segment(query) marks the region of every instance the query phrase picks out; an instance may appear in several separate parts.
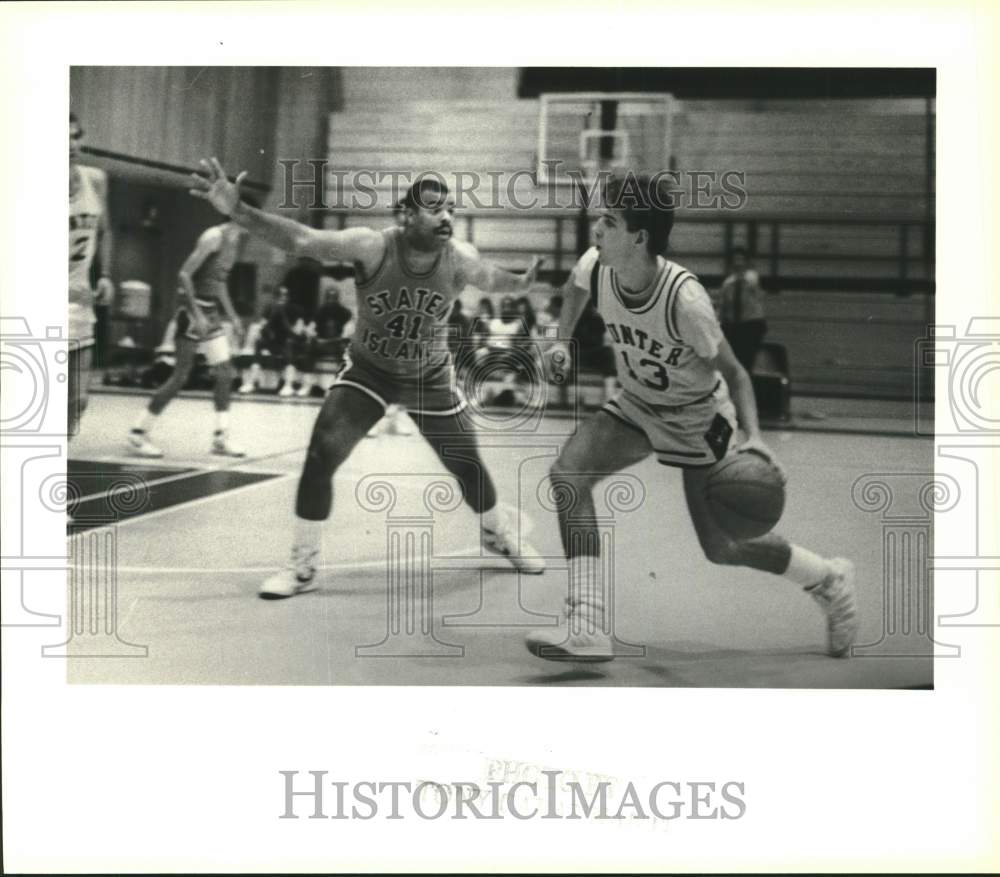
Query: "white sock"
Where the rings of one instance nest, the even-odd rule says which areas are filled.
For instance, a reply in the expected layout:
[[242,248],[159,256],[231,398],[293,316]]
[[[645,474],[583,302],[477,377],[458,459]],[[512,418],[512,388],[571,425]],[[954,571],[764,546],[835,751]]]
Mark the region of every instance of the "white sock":
[[158,416],[147,409],[144,410],[133,426],[133,431],[149,432],[157,420]]
[[310,552],[315,552],[319,550],[323,528],[326,522],[309,520],[296,516],[294,526],[294,537],[293,551],[298,549]]
[[287,385],[295,381],[296,377],[296,371],[295,367],[291,365],[287,365],[283,372],[283,378]]
[[789,565],[783,576],[804,588],[808,588],[819,583],[832,571],[827,560],[812,552],[796,545],[792,545]]
[[216,411],[216,427],[215,429],[216,433],[227,431],[229,420],[228,411]]
[[499,502],[497,502],[494,507],[481,513],[481,524],[482,528],[495,532],[499,532],[503,527],[505,520],[505,516],[499,511]]
[[600,556],[594,555],[579,555],[569,559],[569,592],[571,601],[575,603],[584,602],[598,612],[604,611],[604,591],[602,579],[602,561]]

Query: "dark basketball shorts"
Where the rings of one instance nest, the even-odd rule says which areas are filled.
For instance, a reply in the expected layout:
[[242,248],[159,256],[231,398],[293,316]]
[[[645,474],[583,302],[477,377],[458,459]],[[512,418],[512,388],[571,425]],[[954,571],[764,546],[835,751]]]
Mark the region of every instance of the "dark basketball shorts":
[[457,385],[454,367],[450,358],[439,366],[431,367],[421,374],[403,376],[386,373],[364,359],[353,358],[349,349],[345,356],[345,366],[331,388],[352,387],[367,394],[385,408],[392,404],[405,407],[410,414],[441,416],[457,414],[467,407],[467,400]]

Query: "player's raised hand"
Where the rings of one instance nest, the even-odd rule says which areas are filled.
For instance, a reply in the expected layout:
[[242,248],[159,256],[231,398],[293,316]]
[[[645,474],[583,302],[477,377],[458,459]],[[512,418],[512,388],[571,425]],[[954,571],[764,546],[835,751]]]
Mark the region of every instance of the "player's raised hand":
[[209,162],[203,159],[199,161],[207,173],[207,178],[199,174],[191,174],[192,188],[189,189],[190,194],[207,201],[221,213],[228,216],[234,212],[240,201],[240,187],[249,172],[243,171],[236,177],[234,182],[230,182],[218,159],[213,157]]

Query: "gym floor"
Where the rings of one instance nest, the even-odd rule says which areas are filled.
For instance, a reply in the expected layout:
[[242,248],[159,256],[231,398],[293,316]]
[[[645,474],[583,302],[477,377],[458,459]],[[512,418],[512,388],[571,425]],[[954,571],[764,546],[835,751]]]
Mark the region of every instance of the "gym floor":
[[[683,502],[680,473],[649,460],[629,470],[646,495],[639,507],[613,516],[615,634],[630,654],[608,664],[588,665],[543,662],[527,652],[522,639],[526,630],[555,622],[568,585],[555,516],[545,505],[544,475],[574,421],[549,417],[532,434],[481,434],[481,445],[503,503],[520,508],[521,533],[550,561],[543,576],[519,576],[500,559],[481,552],[476,518],[462,503],[437,509],[426,527],[425,489],[445,473],[420,436],[385,436],[363,441],[335,479],[335,509],[325,531],[319,590],[284,601],[262,601],[255,594],[260,581],[283,564],[290,543],[295,484],[318,403],[240,399],[233,404],[231,435],[249,451],[243,460],[225,460],[208,454],[213,418],[208,398],[181,397],[165,412],[153,438],[167,455],[160,461],[138,460],[125,452],[126,433],[147,399],[142,395],[97,393],[71,446],[70,480],[82,501],[77,510],[80,546],[99,532],[107,492],[141,479],[149,492],[130,506],[125,495],[114,530],[117,556],[117,629],[120,640],[147,648],[147,656],[68,661],[69,679],[78,683],[316,685],[574,685],[825,688],[930,688],[933,662],[915,637],[915,657],[825,657],[825,620],[810,598],[782,579],[748,569],[715,567],[703,559]],[[911,424],[879,405],[867,433],[854,432],[857,410],[838,421],[843,404],[824,402],[815,432],[806,421],[765,432],[789,473],[788,501],[779,532],[823,555],[845,555],[856,563],[862,623],[859,644],[879,643],[886,625],[883,590],[883,534],[877,518],[853,505],[850,488],[859,476],[891,466],[893,472],[931,471],[932,440],[913,437]],[[427,630],[418,616],[397,624],[386,556],[389,532],[428,533],[433,601]],[[389,482],[398,495],[395,508],[379,510],[377,479]]]

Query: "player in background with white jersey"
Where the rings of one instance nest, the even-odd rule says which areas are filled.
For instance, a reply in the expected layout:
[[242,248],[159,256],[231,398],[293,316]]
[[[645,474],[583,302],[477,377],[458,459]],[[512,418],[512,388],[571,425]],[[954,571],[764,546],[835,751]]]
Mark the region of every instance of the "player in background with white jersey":
[[315,423],[297,491],[295,529],[290,559],[285,569],[265,581],[259,592],[265,598],[289,597],[316,587],[315,574],[323,526],[332,509],[334,473],[392,403],[404,406],[445,467],[460,481],[466,502],[480,517],[483,547],[506,558],[521,572],[541,573],[545,562],[522,540],[519,547],[512,524],[501,511],[492,481],[480,455],[475,434],[463,413],[467,403],[457,386],[448,345],[448,319],[453,302],[467,283],[485,291],[526,291],[534,281],[538,260],[524,276],[510,273],[481,258],[473,246],[452,239],[454,207],[445,185],[427,176],[414,183],[406,195],[402,223],[383,232],[360,226],[338,231],[318,230],[250,207],[240,201],[239,187],[245,171],[231,184],[216,159],[204,163],[210,177],[193,176],[191,193],[206,200],[238,224],[277,247],[322,262],[353,262],[358,290],[355,326],[344,368],[329,391]]
[[[568,340],[591,295],[613,339],[622,391],[585,422],[567,442],[551,471],[553,494],[557,499],[562,539],[570,567],[567,625],[529,633],[526,644],[535,655],[556,660],[609,660],[614,657],[607,612],[592,489],[602,479],[655,454],[661,464],[682,468],[685,499],[703,552],[712,563],[747,566],[785,577],[814,597],[827,614],[830,655],[846,655],[857,633],[857,616],[853,564],[843,559],[827,560],[772,533],[756,539],[734,541],[714,522],[704,490],[714,465],[730,452],[755,452],[774,460],[761,437],[751,381],[723,336],[707,293],[692,273],[664,258],[673,221],[670,194],[649,178],[631,175],[609,181],[595,232],[596,245],[581,257],[564,289],[559,338]],[[569,362],[565,342],[559,342],[546,353],[550,364]],[[735,441],[738,427],[744,432],[741,444]]]
[[228,317],[238,338],[241,333],[241,324],[228,292],[228,279],[234,265],[240,260],[248,236],[245,230],[232,221],[207,228],[201,235],[194,249],[184,262],[178,274],[181,303],[177,311],[176,366],[171,376],[154,394],[128,436],[128,449],[133,454],[149,458],[161,458],[164,452],[148,438],[158,418],[187,382],[198,352],[205,356],[214,378],[215,427],[210,452],[221,456],[242,457],[246,453],[230,441],[228,435],[230,402],[236,374],[226,333],[221,321],[223,313]]
[[[68,388],[68,434],[70,438],[77,432],[82,414],[87,405],[94,340],[95,303],[110,304],[115,292],[111,278],[112,240],[107,203],[108,186],[106,174],[99,169],[79,165],[80,143],[83,137],[83,131],[75,115],[70,112],[69,123],[69,282],[68,305],[69,366]],[[90,276],[93,260],[99,249],[101,274],[95,291],[91,286]]]

